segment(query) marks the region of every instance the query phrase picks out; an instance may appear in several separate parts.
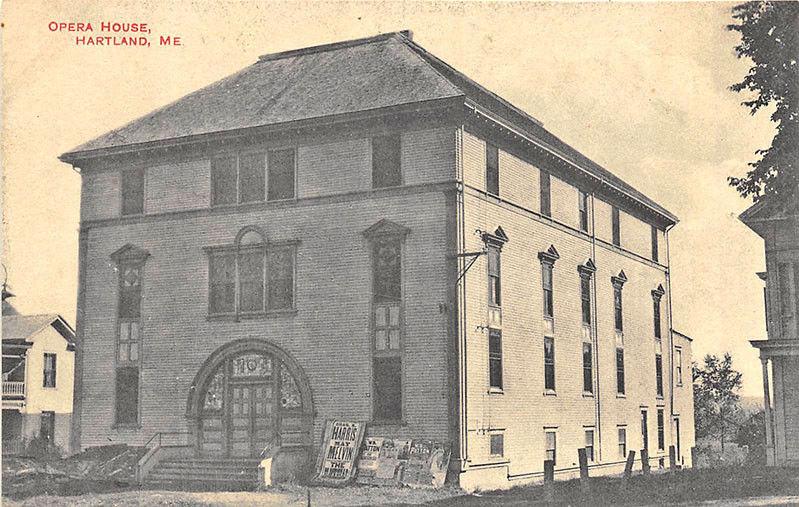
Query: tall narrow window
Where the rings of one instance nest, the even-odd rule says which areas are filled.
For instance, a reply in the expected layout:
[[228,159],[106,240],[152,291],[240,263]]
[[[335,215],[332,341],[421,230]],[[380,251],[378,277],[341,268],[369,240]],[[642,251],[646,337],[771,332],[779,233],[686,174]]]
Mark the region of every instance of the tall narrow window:
[[499,159],[497,147],[487,142],[486,147],[486,191],[491,194],[498,196],[499,194]]
[[555,392],[555,353],[554,348],[555,346],[553,337],[544,337],[544,368],[545,390]]
[[144,186],[145,172],[144,168],[136,168],[134,169],[127,169],[122,171],[121,192],[122,196],[121,215],[131,215],[142,214],[144,209]]
[[662,354],[656,354],[655,358],[656,378],[656,392],[658,397],[663,397],[664,392],[663,387],[663,381],[662,358]]
[[267,309],[271,311],[278,310],[287,310],[294,308],[294,262],[295,252],[293,246],[274,246],[267,249]]
[[221,253],[210,256],[210,279],[209,312],[213,314],[230,313],[234,312],[235,298],[235,285],[236,287],[235,274],[236,270],[235,265],[236,259],[234,253]]
[[495,389],[503,389],[502,353],[502,335],[501,330],[495,329],[489,329],[489,387]]
[[401,422],[404,416],[403,403],[402,334],[402,243],[409,230],[388,220],[382,220],[363,233],[371,243],[372,277],[372,320],[373,346],[372,350],[373,366],[373,420],[378,421]]
[[665,430],[664,413],[664,409],[657,409],[657,431],[658,451],[665,451]]
[[553,272],[554,264],[560,256],[552,244],[546,251],[539,252],[538,257],[541,262],[542,270],[542,289],[543,311],[545,334],[551,336],[554,332],[554,287]]
[[615,329],[618,333],[623,331],[623,322],[622,299],[622,287],[614,284],[614,315]]
[[612,209],[612,243],[617,246],[620,246],[620,216],[619,209],[614,206]]
[[401,254],[401,240],[398,236],[377,239],[373,245],[373,275],[374,341],[374,382],[375,394],[374,419],[379,420],[391,420],[398,421],[402,419],[401,316],[401,293],[402,277]]
[[268,177],[267,184],[268,188],[267,197],[268,201],[290,199],[295,197],[295,149],[282,149],[280,150],[269,150],[267,164],[268,172]]
[[661,299],[664,292],[661,286],[656,289],[657,290],[652,291],[653,301],[653,330],[654,336],[656,340],[661,340],[662,336],[661,321]]
[[266,167],[265,166],[266,157],[264,152],[258,153],[250,153],[241,155],[239,161],[240,199],[242,203],[264,201]]
[[586,393],[593,393],[593,361],[592,344],[590,343],[584,342],[582,346],[583,348],[583,391]]
[[139,376],[141,356],[140,351],[141,334],[140,330],[142,291],[142,274],[144,265],[149,253],[131,245],[127,245],[110,256],[117,263],[118,273],[117,335],[116,352],[115,389],[115,424],[126,425],[134,425],[138,423],[139,413],[138,397],[139,389]]
[[238,256],[238,268],[240,295],[239,300],[239,309],[241,313],[256,312],[263,312],[264,308],[264,253],[262,248],[257,250],[240,252]]
[[584,232],[588,232],[589,228],[589,219],[588,194],[587,192],[579,191],[578,202],[579,217],[580,229]]
[[588,462],[595,462],[594,447],[594,429],[586,429],[585,432],[585,447],[586,455]]
[[620,458],[627,458],[627,446],[626,431],[626,427],[617,427],[618,439],[618,450]]
[[651,257],[654,262],[659,262],[658,237],[658,230],[653,224],[651,227]]
[[641,410],[641,429],[642,445],[642,449],[647,450],[649,449],[648,444],[648,414],[646,410]]
[[781,329],[782,338],[785,339],[793,338],[793,334],[797,329],[797,318],[799,315],[799,264],[779,263],[777,271],[779,292]]
[[551,185],[550,174],[544,171],[540,171],[540,213],[545,216],[551,216]]
[[543,303],[543,310],[544,318],[547,319],[554,320],[554,308],[553,285],[553,265],[550,263],[542,263],[542,281]]
[[625,395],[625,371],[624,348],[617,345],[616,352],[616,374],[617,394],[621,395]]
[[43,387],[48,388],[56,388],[56,354],[52,353],[44,353],[43,362]]
[[237,158],[234,156],[226,156],[228,157],[214,158],[211,163],[211,179],[212,187],[211,191],[212,203],[213,206],[234,204],[238,201],[237,194],[238,183],[237,178]]
[[501,277],[500,254],[500,248],[493,246],[489,246],[487,254],[488,258],[488,281],[489,285],[488,289],[489,305],[498,307],[501,306]]
[[585,327],[590,326],[591,322],[591,277],[581,274],[580,279],[581,310],[582,322]]
[[682,386],[683,382],[682,352],[681,348],[675,348],[674,354],[675,370],[675,381],[677,386]]
[[557,445],[557,435],[556,431],[550,430],[545,430],[545,460],[551,461],[556,465],[557,451],[556,453]]
[[401,136],[397,134],[377,137],[372,138],[372,184],[373,188],[381,188],[401,185],[402,180],[401,163]]

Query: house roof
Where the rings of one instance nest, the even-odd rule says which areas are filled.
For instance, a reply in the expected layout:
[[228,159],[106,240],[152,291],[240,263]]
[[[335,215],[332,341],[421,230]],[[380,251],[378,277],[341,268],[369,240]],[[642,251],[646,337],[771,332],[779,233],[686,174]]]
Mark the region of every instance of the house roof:
[[774,203],[771,199],[764,197],[748,208],[739,215],[740,220],[758,234],[763,236],[764,232],[763,225],[768,222],[792,219],[798,221],[799,217],[795,211],[791,212],[784,207]]
[[676,216],[545,129],[539,121],[456,70],[411,40],[410,32],[405,31],[260,56],[259,61],[236,73],[62,154],[59,159],[72,163],[95,156],[139,149],[169,141],[184,141],[220,133],[344,115],[393,107],[453,99],[473,103],[512,123],[544,148],[569,162],[602,183],[641,204],[672,224],[677,222]]
[[2,343],[12,345],[23,345],[30,342],[31,338],[45,328],[52,325],[64,338],[70,346],[74,346],[75,334],[74,330],[68,325],[64,319],[57,314],[41,314],[37,315],[4,315],[2,318]]

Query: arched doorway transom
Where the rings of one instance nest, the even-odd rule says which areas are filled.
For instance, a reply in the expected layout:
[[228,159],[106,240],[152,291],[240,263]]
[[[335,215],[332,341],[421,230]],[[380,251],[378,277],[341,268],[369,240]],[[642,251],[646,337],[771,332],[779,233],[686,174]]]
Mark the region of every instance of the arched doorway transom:
[[305,374],[294,359],[278,347],[264,340],[246,339],[232,342],[215,351],[204,363],[191,386],[188,405],[188,416],[195,421],[197,452],[203,456],[233,458],[256,458],[266,448],[302,446],[310,445],[313,413],[311,394]]

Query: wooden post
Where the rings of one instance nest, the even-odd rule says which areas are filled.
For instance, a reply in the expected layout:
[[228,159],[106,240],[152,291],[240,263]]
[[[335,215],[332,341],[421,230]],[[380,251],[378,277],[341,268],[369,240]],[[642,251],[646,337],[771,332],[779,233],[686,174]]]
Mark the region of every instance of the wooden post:
[[672,475],[676,470],[677,463],[676,452],[676,448],[674,445],[670,445],[672,446],[669,446],[669,470]]
[[544,460],[544,489],[545,501],[549,503],[554,503],[554,468],[555,462],[552,460]]
[[586,495],[590,493],[590,487],[588,465],[586,449],[584,448],[578,448],[578,456],[580,471],[580,483],[582,491]]
[[626,489],[628,486],[628,482],[632,474],[634,464],[635,456],[635,451],[630,450],[628,453],[626,460],[626,462],[621,484],[622,489]]
[[648,449],[641,449],[640,453],[641,457],[642,471],[644,475],[650,475],[650,466],[648,453]]

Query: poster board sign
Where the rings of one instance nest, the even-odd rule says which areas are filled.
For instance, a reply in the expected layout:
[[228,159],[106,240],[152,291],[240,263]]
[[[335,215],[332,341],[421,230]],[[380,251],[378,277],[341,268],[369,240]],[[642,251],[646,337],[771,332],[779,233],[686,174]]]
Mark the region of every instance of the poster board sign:
[[346,484],[353,479],[355,472],[355,461],[359,452],[364,435],[365,423],[359,422],[328,420],[326,423],[322,446],[317,462],[316,471],[313,482],[317,484],[337,486]]
[[405,485],[415,487],[440,487],[445,480],[450,457],[450,445],[426,440],[391,439],[384,437],[367,437],[358,462],[356,482],[360,484],[377,485]]

